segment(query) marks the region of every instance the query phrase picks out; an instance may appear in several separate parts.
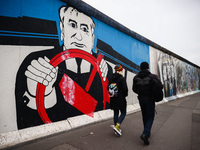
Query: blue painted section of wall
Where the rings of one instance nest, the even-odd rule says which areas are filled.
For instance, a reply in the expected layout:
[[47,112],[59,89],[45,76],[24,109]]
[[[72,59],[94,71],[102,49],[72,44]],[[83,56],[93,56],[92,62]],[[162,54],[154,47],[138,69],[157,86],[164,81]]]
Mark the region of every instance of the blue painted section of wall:
[[[0,9],[0,16],[15,17],[15,18],[20,17],[24,17],[22,16],[37,18],[54,21],[56,21],[58,31],[58,35],[61,35],[60,34],[59,21],[59,8],[63,5],[67,5],[63,2],[58,0],[8,0],[1,2]],[[59,36],[59,40],[61,46],[62,44],[62,43]]]
[[18,17],[27,16],[35,18],[39,18],[49,20],[58,21],[59,19],[59,13],[55,13],[58,12],[58,8],[63,5],[65,5],[65,3],[61,1],[57,0],[7,0],[2,2],[1,1],[0,10],[0,14],[1,16]]
[[5,0],[2,2],[1,0],[0,10],[0,14],[1,16],[16,17],[20,16],[21,0]]
[[97,35],[96,39],[97,38],[112,46],[113,49],[121,54],[138,65],[143,61],[147,61],[148,63],[150,62],[149,51],[149,47],[148,45],[137,40],[109,26],[94,18],[93,19],[95,22],[96,28],[95,35]]

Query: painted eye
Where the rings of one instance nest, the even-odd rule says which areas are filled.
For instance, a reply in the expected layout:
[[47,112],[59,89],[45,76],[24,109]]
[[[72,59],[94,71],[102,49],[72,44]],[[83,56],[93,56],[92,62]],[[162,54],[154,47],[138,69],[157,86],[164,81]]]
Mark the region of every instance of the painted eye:
[[73,28],[77,28],[77,22],[73,20],[70,19],[68,22],[68,25]]
[[87,27],[86,26],[82,26],[81,29],[82,31],[88,33],[89,31]]
[[77,28],[76,24],[72,22],[73,23],[68,24],[73,28]]

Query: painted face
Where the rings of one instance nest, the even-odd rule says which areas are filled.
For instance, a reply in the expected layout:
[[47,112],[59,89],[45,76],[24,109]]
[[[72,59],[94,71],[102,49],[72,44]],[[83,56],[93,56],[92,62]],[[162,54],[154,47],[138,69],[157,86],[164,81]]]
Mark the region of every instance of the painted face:
[[94,44],[94,24],[92,19],[84,14],[71,7],[69,7],[65,13],[64,11],[63,20],[63,26],[61,30],[61,36],[63,36],[64,42],[64,50],[69,49],[80,49],[85,51],[89,53],[90,54]]

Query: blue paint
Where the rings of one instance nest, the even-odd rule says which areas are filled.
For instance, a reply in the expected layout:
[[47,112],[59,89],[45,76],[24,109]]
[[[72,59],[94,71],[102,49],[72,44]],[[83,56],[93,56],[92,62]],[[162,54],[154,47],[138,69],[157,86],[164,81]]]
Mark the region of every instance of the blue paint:
[[58,39],[58,37],[49,37],[45,36],[47,37],[42,36],[28,35],[21,35],[9,34],[11,35],[7,34],[0,34],[0,36],[8,36],[21,37],[25,37],[36,38],[40,38],[53,39]]
[[9,34],[12,35],[17,35],[22,34],[22,36],[25,35],[29,35],[42,36],[51,36],[56,38],[54,39],[58,39],[58,35],[52,34],[47,34],[37,33],[23,32],[9,31],[0,30],[0,32],[5,33],[9,33],[5,35],[9,36]]
[[[95,23],[95,39],[93,52],[95,48],[97,43],[97,39],[99,39],[110,45],[116,51],[121,54],[128,59],[134,62],[135,64],[140,65],[141,62],[144,61],[150,62],[149,53],[149,46],[117,30],[94,18],[93,19]],[[58,34],[55,38],[59,38],[60,45],[62,45],[62,42],[60,40],[60,33],[59,20],[60,22],[59,15],[59,8],[64,5],[66,5],[65,3],[59,0],[2,0],[4,1],[0,1],[0,15],[2,16],[17,17],[21,17],[25,16],[30,17],[43,19],[47,20],[56,21],[57,26]],[[29,36],[26,34],[32,34],[32,36],[35,36],[31,33],[22,33],[24,34],[20,36]],[[14,34],[11,36],[15,36]]]
[[0,16],[15,17],[16,17],[20,16],[21,0],[1,0],[0,3]]
[[[25,16],[28,17],[43,19],[47,20],[56,21],[58,32],[59,40],[61,46],[62,44],[62,42],[60,40],[60,33],[59,20],[60,22],[59,15],[59,8],[64,5],[66,5],[67,4],[59,0],[1,0],[0,3],[0,16],[14,17],[16,18]],[[32,34],[31,32],[30,34]]]
[[140,72],[138,70],[121,61],[118,59],[110,55],[99,49],[98,49],[102,55],[106,56],[117,62],[118,64],[122,64],[121,65],[126,67],[136,72]]
[[58,9],[63,5],[65,5],[65,3],[61,1],[57,0],[1,0],[0,3],[0,14],[1,16],[16,17],[21,17],[25,16],[30,17],[44,19],[48,20],[57,21],[59,20],[59,14]]
[[98,38],[108,44],[112,46],[113,49],[125,57],[138,65],[140,65],[141,62],[145,61],[149,63],[150,63],[149,51],[149,47],[148,45],[137,40],[109,26],[94,18],[93,19],[95,23],[95,37]]

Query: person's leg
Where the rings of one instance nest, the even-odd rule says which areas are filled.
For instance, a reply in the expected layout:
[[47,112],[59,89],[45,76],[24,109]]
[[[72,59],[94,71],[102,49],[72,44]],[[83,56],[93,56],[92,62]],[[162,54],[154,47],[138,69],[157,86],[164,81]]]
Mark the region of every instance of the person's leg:
[[114,122],[115,127],[118,121],[119,111],[120,110],[116,109],[114,111],[114,119],[113,117],[114,121]]
[[147,120],[146,117],[147,116],[146,113],[147,115],[146,106],[144,100],[140,100],[139,102],[142,114],[143,127],[145,128],[146,120]]
[[114,110],[114,121],[115,127],[113,128],[116,134],[120,135],[121,137],[121,133],[120,124],[118,123],[119,121],[119,116],[118,118],[119,114],[119,110]]
[[143,141],[145,145],[149,145],[149,143],[148,139],[150,135],[149,127],[150,125],[148,117],[149,119],[149,102],[150,100],[145,98],[145,99],[140,100],[140,105],[142,113],[143,122],[144,128],[142,135],[140,137]]
[[146,102],[147,108],[146,106],[146,111],[149,113],[146,113],[145,125],[143,134],[147,136],[149,138],[151,134],[151,130],[153,123],[155,115],[155,103],[149,100],[149,101]]
[[122,109],[120,109],[120,113],[121,112],[119,119],[118,117],[118,122],[121,126],[121,124],[125,118],[126,114],[126,107]]

